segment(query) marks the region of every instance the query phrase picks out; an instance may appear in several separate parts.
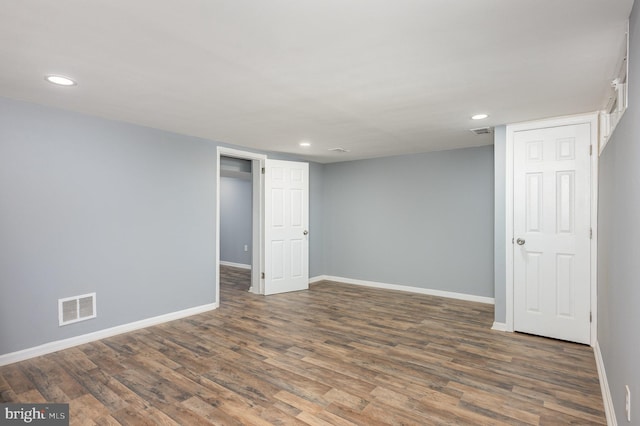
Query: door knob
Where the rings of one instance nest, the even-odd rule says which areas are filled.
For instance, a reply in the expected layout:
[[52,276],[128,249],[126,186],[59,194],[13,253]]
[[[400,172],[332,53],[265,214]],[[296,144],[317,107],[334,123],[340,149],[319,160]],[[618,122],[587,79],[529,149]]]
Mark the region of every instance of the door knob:
[[518,245],[522,245],[521,246],[525,244],[525,240],[521,238],[518,238],[516,241]]
[[305,236],[309,234],[308,230],[304,230],[303,232],[303,236],[304,234]]

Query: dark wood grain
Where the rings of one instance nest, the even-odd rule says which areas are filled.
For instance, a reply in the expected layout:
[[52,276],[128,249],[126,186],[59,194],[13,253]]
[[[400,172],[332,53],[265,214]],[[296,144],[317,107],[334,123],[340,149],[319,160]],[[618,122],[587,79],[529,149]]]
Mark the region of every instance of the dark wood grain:
[[590,347],[527,335],[490,331],[494,307],[484,304],[326,282],[315,284],[307,291],[264,297],[248,293],[249,271],[222,266],[221,307],[215,311],[124,334],[0,368],[0,402],[69,402],[72,424],[260,425],[515,424],[606,424],[593,352]]

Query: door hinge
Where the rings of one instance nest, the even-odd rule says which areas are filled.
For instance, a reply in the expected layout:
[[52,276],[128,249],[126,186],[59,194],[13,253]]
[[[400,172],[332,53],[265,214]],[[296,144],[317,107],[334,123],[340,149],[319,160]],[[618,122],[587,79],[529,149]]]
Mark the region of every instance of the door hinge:
[[590,312],[590,324],[592,321],[592,312]]
[[514,244],[515,240],[516,239],[512,238],[512,244]]
[[265,279],[265,274],[263,271],[261,274],[261,279]]
[[593,235],[593,230],[594,229],[590,228],[590,239],[592,239]]
[[592,156],[593,149],[593,145],[589,145],[589,155]]
[[265,171],[265,167],[262,167],[261,172],[263,174],[265,174],[266,170]]

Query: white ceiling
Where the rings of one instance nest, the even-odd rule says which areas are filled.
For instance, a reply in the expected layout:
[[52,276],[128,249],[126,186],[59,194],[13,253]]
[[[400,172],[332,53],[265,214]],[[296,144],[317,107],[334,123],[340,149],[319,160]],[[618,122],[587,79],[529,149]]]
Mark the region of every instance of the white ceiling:
[[[607,101],[609,84],[615,73],[633,0],[176,0],[0,0],[0,95],[247,147],[297,154],[321,163],[492,144],[492,135],[474,136],[468,129],[601,109]],[[74,77],[79,85],[69,88],[56,87],[44,81],[44,74],[58,73]],[[486,121],[471,121],[470,115],[483,111],[491,115]],[[347,148],[351,153],[329,153],[333,147]],[[312,142],[310,149],[297,146],[303,138]]]

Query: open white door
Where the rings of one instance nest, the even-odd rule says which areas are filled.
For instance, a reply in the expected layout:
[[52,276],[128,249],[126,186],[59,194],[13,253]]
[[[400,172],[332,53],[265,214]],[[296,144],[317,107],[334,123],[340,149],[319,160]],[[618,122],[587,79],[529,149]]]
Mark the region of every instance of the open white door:
[[308,289],[308,252],[309,194],[308,163],[274,160],[266,160],[265,171],[265,268],[264,295]]
[[580,124],[543,128],[515,132],[513,141],[514,193],[513,227],[514,231],[513,259],[514,277],[514,330],[581,343],[590,343],[591,278],[590,271],[590,224],[591,210],[590,145],[591,141],[590,124]]

